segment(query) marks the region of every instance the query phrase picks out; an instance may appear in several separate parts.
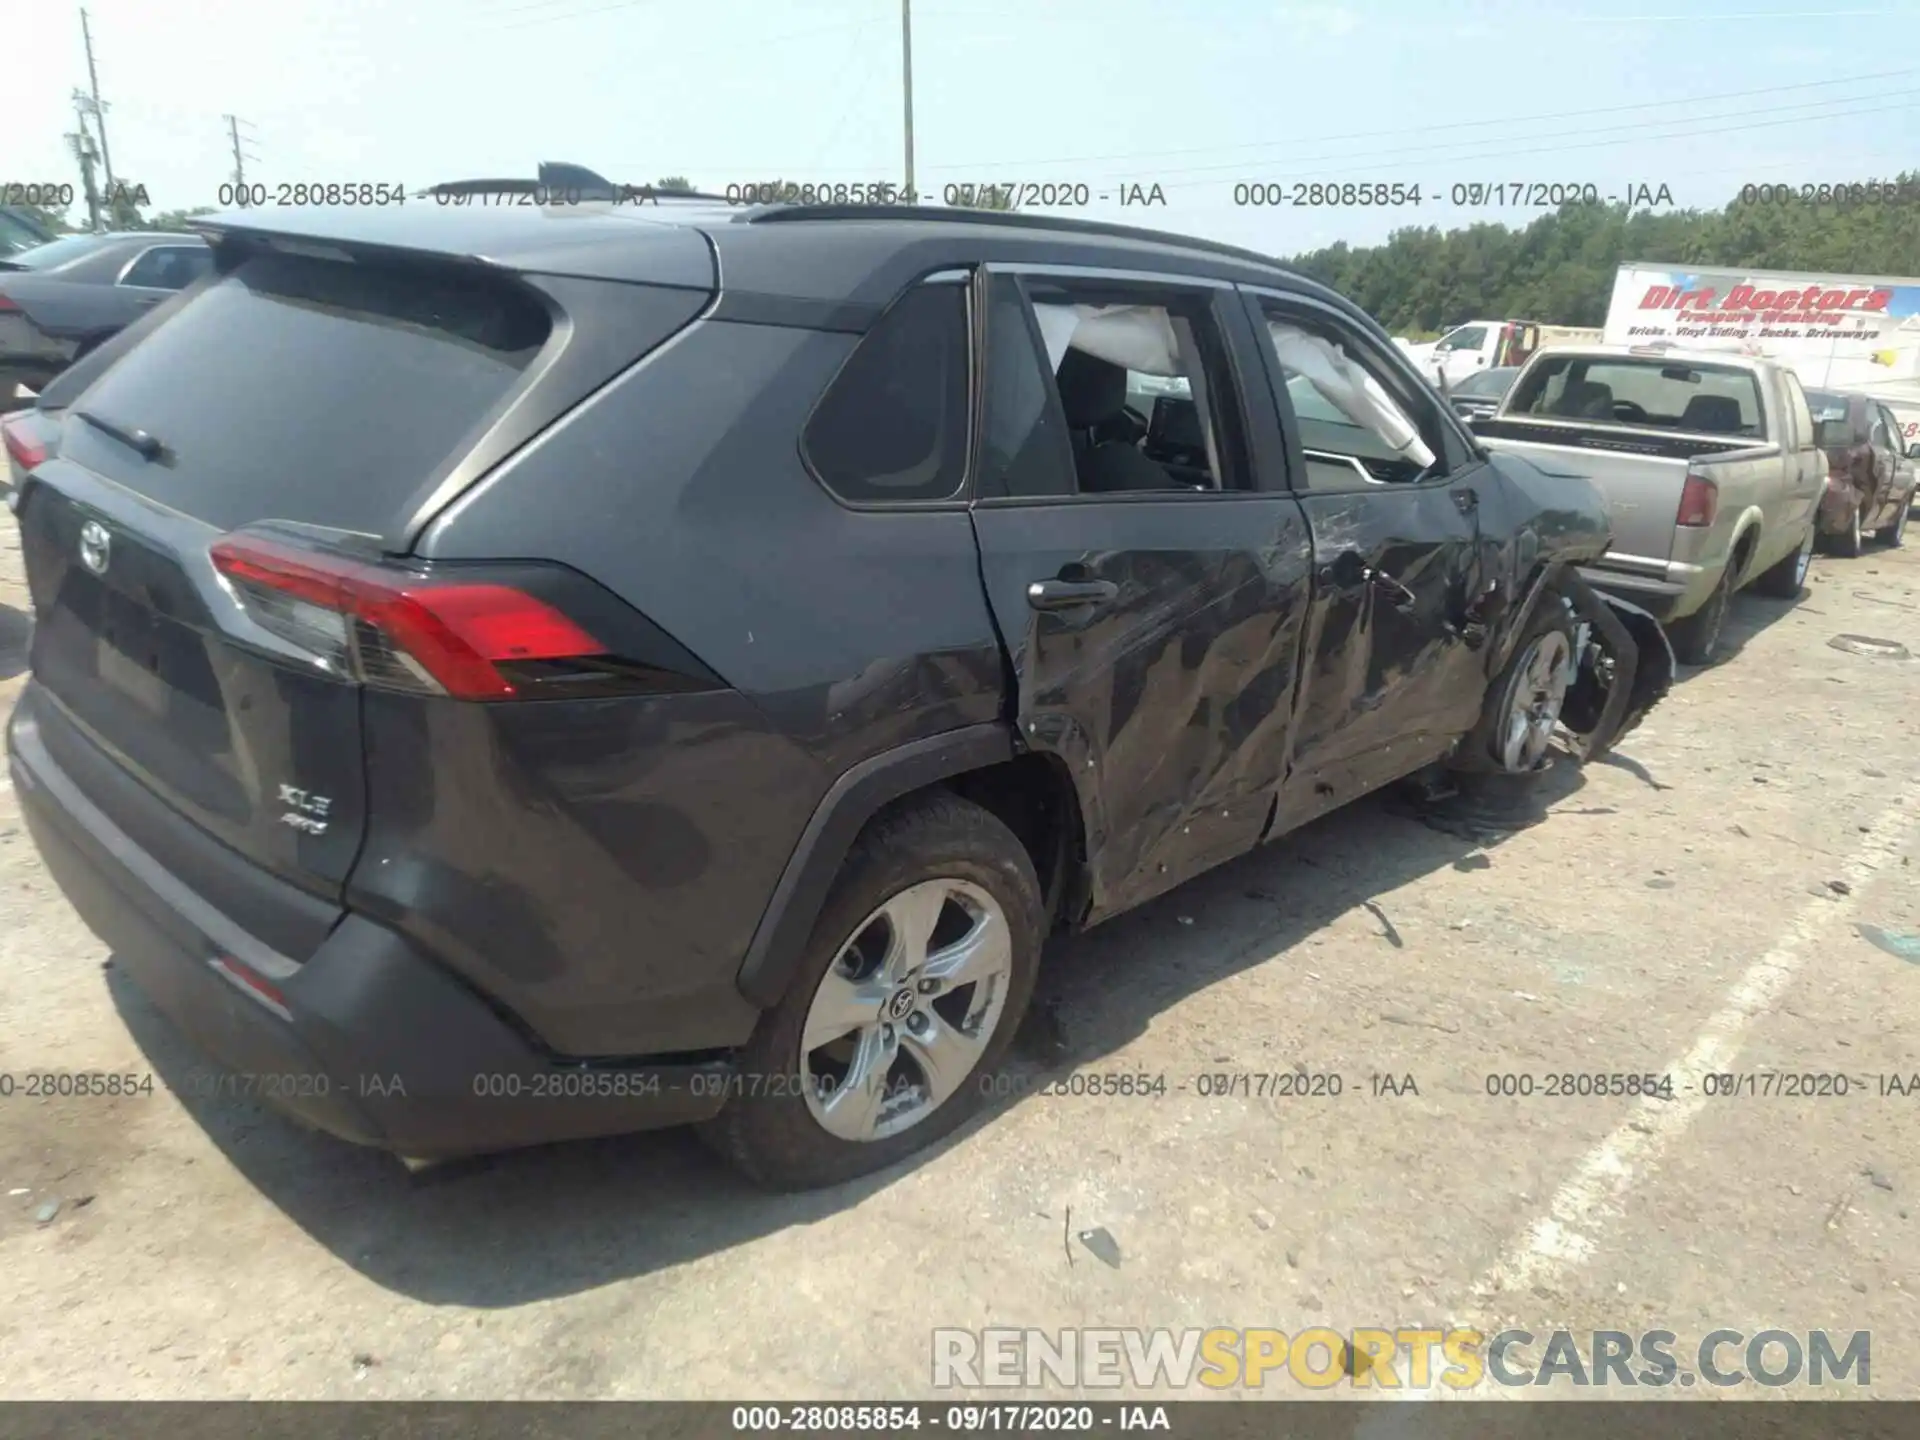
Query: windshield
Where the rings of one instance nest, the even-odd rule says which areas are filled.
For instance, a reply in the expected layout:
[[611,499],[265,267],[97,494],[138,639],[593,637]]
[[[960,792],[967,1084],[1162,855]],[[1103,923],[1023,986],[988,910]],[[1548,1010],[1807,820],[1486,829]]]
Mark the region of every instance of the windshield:
[[20,251],[7,257],[11,266],[37,270],[52,270],[79,261],[99,252],[105,246],[113,243],[113,237],[87,234],[64,237]]
[[1656,357],[1595,357],[1570,354],[1548,356],[1529,372],[1509,398],[1505,413],[1581,420],[1586,423],[1682,430],[1687,432],[1758,437],[1764,433],[1758,386],[1753,372],[1741,368],[1677,361]]
[[1518,367],[1498,367],[1477,372],[1453,384],[1451,388],[1454,395],[1475,398],[1497,399],[1506,393],[1518,372]]

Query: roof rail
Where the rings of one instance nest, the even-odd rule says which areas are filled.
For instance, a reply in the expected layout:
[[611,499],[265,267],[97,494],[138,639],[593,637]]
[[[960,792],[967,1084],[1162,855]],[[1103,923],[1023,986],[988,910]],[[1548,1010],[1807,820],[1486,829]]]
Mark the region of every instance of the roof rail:
[[777,204],[752,207],[735,216],[736,222],[753,223],[841,220],[898,220],[985,225],[1016,229],[1037,229],[1107,238],[1126,239],[1199,250],[1293,274],[1300,273],[1271,255],[1198,237],[1072,217],[942,206],[821,204]]

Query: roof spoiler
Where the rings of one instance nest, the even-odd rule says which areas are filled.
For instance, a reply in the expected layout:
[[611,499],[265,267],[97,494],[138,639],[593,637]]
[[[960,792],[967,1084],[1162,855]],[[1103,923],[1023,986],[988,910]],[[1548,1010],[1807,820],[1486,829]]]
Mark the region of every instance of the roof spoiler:
[[713,193],[615,183],[585,166],[567,162],[541,162],[535,178],[485,178],[446,182],[418,192],[415,198],[433,198],[454,201],[480,195],[529,195],[544,205],[574,206],[588,204],[657,203],[664,199],[690,199],[726,203],[726,197]]

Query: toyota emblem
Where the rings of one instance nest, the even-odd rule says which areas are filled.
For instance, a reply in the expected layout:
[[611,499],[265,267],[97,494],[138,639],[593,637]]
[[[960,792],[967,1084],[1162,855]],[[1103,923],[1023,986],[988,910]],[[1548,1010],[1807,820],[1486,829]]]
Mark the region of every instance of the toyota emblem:
[[82,562],[91,573],[102,576],[109,567],[111,552],[111,536],[105,526],[96,521],[87,521],[80,530],[79,552]]

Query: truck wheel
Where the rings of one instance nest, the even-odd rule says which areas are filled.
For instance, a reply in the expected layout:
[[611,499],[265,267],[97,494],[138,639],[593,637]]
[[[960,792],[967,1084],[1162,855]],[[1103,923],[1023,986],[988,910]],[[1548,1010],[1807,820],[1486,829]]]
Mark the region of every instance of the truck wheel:
[[1480,721],[1461,749],[1464,770],[1527,775],[1544,769],[1573,675],[1574,630],[1565,604],[1557,594],[1544,595],[1504,668],[1489,690]]
[[1710,597],[1699,610],[1669,626],[1668,635],[1676,659],[1682,663],[1695,666],[1711,666],[1720,656],[1723,630],[1735,588],[1736,561],[1730,558],[1721,578]]
[[1799,598],[1803,591],[1813,552],[1816,535],[1815,526],[1810,522],[1806,533],[1799,547],[1760,575],[1754,583],[1754,588],[1758,593],[1771,598],[1791,600]]
[[721,1114],[701,1127],[702,1138],[757,1183],[787,1192],[836,1184],[885,1167],[936,1142],[976,1112],[988,1097],[990,1076],[1011,1040],[1032,994],[1043,930],[1044,901],[1031,859],[1009,827],[979,805],[943,792],[892,811],[870,824],[846,859],[786,995],[762,1020],[736,1059],[742,1083]]
[[1902,546],[1913,498],[1909,496],[1907,502],[1901,505],[1893,522],[1876,532],[1876,539],[1889,548],[1897,548]]
[[1864,552],[1861,508],[1856,507],[1851,514],[1848,529],[1833,538],[1834,554],[1844,558],[1857,558]]

